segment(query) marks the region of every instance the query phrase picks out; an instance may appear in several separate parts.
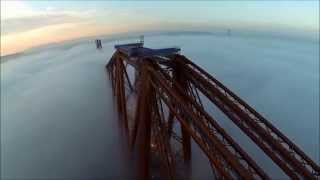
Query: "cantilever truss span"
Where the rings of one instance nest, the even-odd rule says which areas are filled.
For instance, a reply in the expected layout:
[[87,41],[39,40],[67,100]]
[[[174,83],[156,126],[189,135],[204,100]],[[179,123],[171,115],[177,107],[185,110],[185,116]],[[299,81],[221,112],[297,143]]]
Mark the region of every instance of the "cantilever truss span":
[[[191,139],[195,142],[206,156],[212,168],[215,179],[271,179],[250,156],[219,124],[214,117],[205,110],[202,99],[206,98],[217,107],[237,126],[289,177],[293,179],[320,179],[320,167],[299,148],[267,120],[220,82],[200,67],[184,56],[179,54],[179,49],[171,48],[160,50],[155,50],[144,48],[142,43],[116,46],[116,50],[106,67],[110,77],[119,115],[119,121],[128,139],[128,146],[132,151],[136,149],[138,156],[139,169],[138,178],[149,179],[153,173],[151,166],[154,161],[160,164],[157,175],[165,179],[178,179],[187,174],[191,158]],[[130,65],[134,71],[129,76],[127,70]]]

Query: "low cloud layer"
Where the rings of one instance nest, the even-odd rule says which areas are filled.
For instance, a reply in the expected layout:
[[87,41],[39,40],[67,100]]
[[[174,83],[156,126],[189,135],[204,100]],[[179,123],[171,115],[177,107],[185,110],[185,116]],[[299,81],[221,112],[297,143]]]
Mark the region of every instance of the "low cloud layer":
[[[122,175],[126,175],[125,161],[119,145],[116,118],[110,84],[105,72],[104,68],[112,53],[114,42],[104,40],[102,51],[96,50],[93,39],[82,43],[66,44],[57,44],[49,48],[35,49],[32,53],[28,51],[1,64],[1,134],[2,176],[12,180],[21,177],[35,179],[53,178],[76,179],[90,179],[94,178],[111,179],[124,179]],[[177,35],[145,37],[146,46],[156,48],[170,47],[176,45],[182,48],[182,53],[204,68],[262,114],[307,153],[315,162],[319,157],[319,44],[313,42],[286,40],[281,40],[274,38],[251,38],[240,36]],[[282,179],[284,175],[279,172],[281,171],[224,116],[206,102],[208,111],[218,120],[222,127],[236,139],[261,167],[271,174],[272,179]],[[199,149],[193,148],[192,171],[193,179],[211,179],[211,169],[205,157],[201,154]]]

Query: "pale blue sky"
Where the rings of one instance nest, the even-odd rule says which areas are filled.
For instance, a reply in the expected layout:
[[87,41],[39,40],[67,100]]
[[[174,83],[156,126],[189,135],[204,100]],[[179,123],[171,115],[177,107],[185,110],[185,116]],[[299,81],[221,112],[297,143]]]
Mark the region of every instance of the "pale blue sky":
[[[88,36],[119,33],[134,31],[171,30],[194,30],[209,31],[217,29],[237,29],[244,30],[248,32],[261,31],[279,32],[282,34],[295,34],[298,36],[306,36],[314,38],[319,36],[319,1],[88,1],[82,0],[45,1],[39,0],[29,1],[25,0],[23,1],[1,0],[1,53],[15,52],[37,45]],[[16,44],[21,41],[25,43]]]
[[[54,1],[52,2],[48,1],[44,2],[34,1],[29,1],[30,5],[36,9],[41,10],[47,9],[48,7],[58,10],[70,10],[83,11],[81,10],[111,11],[115,12],[115,17],[118,12],[115,11],[132,13],[133,12],[161,22],[163,21],[192,24],[193,23],[197,23],[215,26],[226,25],[241,27],[269,26],[283,28],[295,28],[303,30],[319,30],[319,1],[234,1],[203,1],[199,2],[195,1],[134,1]],[[127,20],[130,21],[143,21],[143,19],[137,19],[133,16]]]

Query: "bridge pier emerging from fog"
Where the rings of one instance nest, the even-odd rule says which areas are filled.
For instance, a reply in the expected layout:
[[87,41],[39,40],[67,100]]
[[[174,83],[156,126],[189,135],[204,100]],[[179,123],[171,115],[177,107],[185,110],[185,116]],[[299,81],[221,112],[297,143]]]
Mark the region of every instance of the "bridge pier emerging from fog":
[[[111,81],[120,123],[128,141],[128,147],[132,153],[136,153],[138,160],[137,179],[148,179],[152,177],[163,179],[185,179],[191,162],[192,151],[191,146],[191,139],[195,142],[206,156],[212,168],[213,173],[216,179],[270,179],[269,175],[261,168],[255,162],[245,150],[221,127],[216,119],[206,111],[202,102],[205,98],[217,107],[243,132],[289,177],[293,179],[320,179],[320,167],[271,123],[220,82],[186,57],[180,54],[180,48],[154,49],[143,47],[143,42],[131,44],[115,45],[116,50],[106,67]],[[134,71],[134,77],[129,76],[128,71],[130,65]],[[152,164],[158,164],[155,171]]]

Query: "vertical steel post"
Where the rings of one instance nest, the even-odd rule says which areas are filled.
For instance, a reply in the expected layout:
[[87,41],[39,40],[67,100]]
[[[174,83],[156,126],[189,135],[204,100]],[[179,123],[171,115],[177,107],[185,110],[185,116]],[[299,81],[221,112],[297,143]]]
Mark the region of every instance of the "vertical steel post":
[[151,131],[151,121],[152,109],[151,102],[153,99],[152,87],[150,83],[149,78],[146,67],[148,65],[142,64],[141,65],[141,74],[140,79],[142,82],[138,84],[140,85],[139,90],[138,107],[137,105],[139,116],[139,125],[137,137],[138,153],[139,158],[138,156],[139,175],[138,173],[139,179],[148,180],[150,176],[149,170],[150,156]]
[[[181,128],[182,138],[183,152],[184,160],[187,166],[190,167],[191,155],[191,140],[190,135],[185,129],[182,125]],[[174,83],[180,84],[181,87],[186,91],[188,91],[188,84],[187,80],[183,75],[183,73],[180,68],[179,63],[179,59],[173,58],[173,79]],[[182,113],[183,118],[186,120],[187,124],[189,124],[189,121],[187,116],[183,115],[185,113]]]

